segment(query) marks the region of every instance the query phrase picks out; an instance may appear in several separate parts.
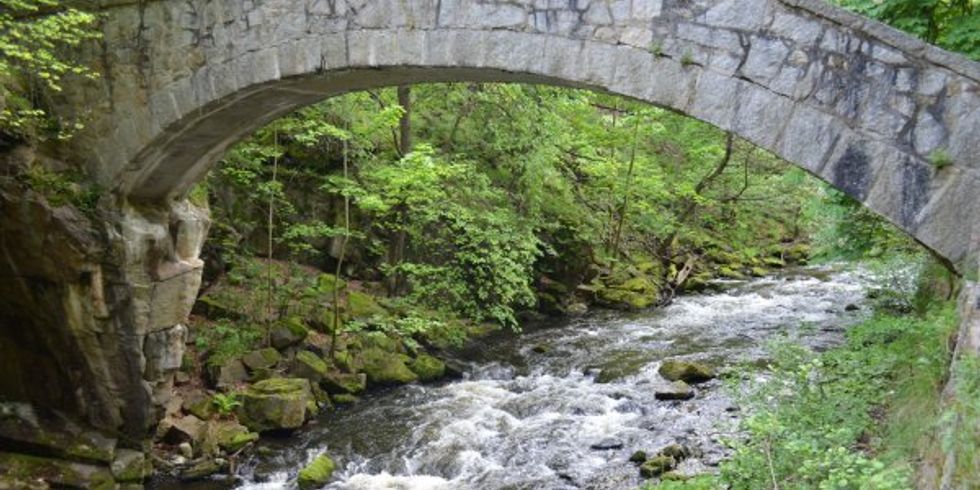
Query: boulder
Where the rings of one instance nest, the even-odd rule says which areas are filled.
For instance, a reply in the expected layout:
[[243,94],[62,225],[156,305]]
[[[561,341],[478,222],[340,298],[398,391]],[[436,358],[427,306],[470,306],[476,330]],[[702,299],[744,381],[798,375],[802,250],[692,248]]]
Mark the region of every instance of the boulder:
[[208,456],[218,456],[223,451],[228,453],[232,453],[236,452],[246,445],[257,440],[259,436],[257,433],[249,431],[245,426],[238,422],[233,420],[213,420],[208,423],[204,438],[202,445],[202,453]]
[[439,379],[445,375],[446,367],[442,361],[430,355],[421,352],[417,357],[410,362],[408,366],[411,371],[416,374],[420,381],[431,381]]
[[644,462],[640,467],[640,473],[643,478],[652,478],[657,477],[669,471],[675,467],[676,462],[671,456],[659,455]]
[[642,370],[642,368],[651,362],[651,353],[643,351],[626,350],[612,353],[598,365],[589,367],[600,370],[595,379],[596,383],[610,383],[619,379],[637,374]]
[[281,354],[275,349],[270,347],[250,352],[242,357],[243,364],[251,371],[262,369],[269,369],[275,366],[281,360]]
[[321,385],[329,394],[348,394],[355,395],[364,391],[366,387],[367,378],[364,373],[342,373],[335,371],[330,371],[321,381]]
[[596,300],[600,305],[610,308],[626,310],[635,310],[644,309],[654,305],[658,299],[657,293],[644,293],[613,287],[600,287],[595,290]]
[[219,388],[232,388],[245,382],[249,378],[248,373],[243,363],[238,359],[231,359],[216,367],[212,368],[213,374],[212,378],[215,386]]
[[623,448],[624,444],[622,440],[617,439],[613,438],[606,438],[590,445],[590,449],[595,450],[617,450]]
[[588,311],[588,306],[584,303],[579,302],[575,302],[570,304],[566,309],[567,314],[575,316],[585,315]]
[[242,404],[238,408],[238,417],[249,429],[259,432],[298,428],[305,422],[311,406],[315,409],[316,402],[312,394],[309,381],[302,378],[272,378],[258,382],[240,394]]
[[411,383],[418,380],[418,376],[409,369],[405,362],[405,356],[380,349],[375,347],[364,350],[361,355],[364,364],[363,368],[368,380],[372,384],[382,385]]
[[694,389],[686,383],[682,381],[675,381],[669,385],[657,388],[655,392],[655,398],[658,400],[687,400],[692,399],[695,395]]
[[11,453],[0,452],[0,488],[79,488],[101,490],[110,490],[116,487],[115,479],[108,467],[74,462],[58,459]]
[[644,463],[647,459],[647,455],[645,451],[637,450],[630,456],[629,461],[636,464],[640,464]]
[[184,400],[181,407],[184,412],[193,415],[202,420],[210,419],[214,415],[215,409],[212,397],[201,391],[197,391],[188,395]]
[[296,353],[290,372],[294,377],[307,379],[314,383],[320,382],[328,373],[329,367],[325,361],[315,354],[306,350],[302,350]]
[[328,455],[321,455],[317,457],[308,465],[299,472],[297,479],[297,485],[302,490],[307,490],[322,487],[330,480],[335,469],[335,463]]
[[194,447],[198,446],[204,436],[204,432],[207,424],[194,415],[185,415],[184,417],[178,418],[169,417],[160,422],[157,429],[157,438],[171,444],[179,444],[183,442],[190,442]]
[[351,318],[360,319],[370,318],[377,315],[383,314],[385,311],[377,302],[374,297],[366,293],[358,291],[349,291],[346,296],[347,306],[347,312]]
[[111,465],[111,472],[117,482],[136,482],[141,481],[147,476],[146,459],[144,453],[138,451],[126,449],[121,449],[117,451],[116,456]]
[[282,350],[301,342],[307,337],[309,330],[301,318],[295,317],[289,317],[270,332],[270,341],[275,349]]
[[658,371],[661,376],[670,381],[683,381],[687,383],[698,383],[707,381],[714,378],[715,375],[712,369],[700,363],[680,360],[674,360],[673,359],[663,361]]

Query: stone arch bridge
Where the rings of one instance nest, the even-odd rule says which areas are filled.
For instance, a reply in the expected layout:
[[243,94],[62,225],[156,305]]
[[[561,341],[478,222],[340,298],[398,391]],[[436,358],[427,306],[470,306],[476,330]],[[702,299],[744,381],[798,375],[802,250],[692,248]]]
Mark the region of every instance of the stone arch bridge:
[[[396,84],[443,81],[513,81],[590,88],[631,97],[712,123],[780,156],[837,187],[902,228],[958,270],[975,279],[980,248],[980,65],[920,42],[887,27],[811,0],[102,0],[104,40],[85,54],[101,74],[99,81],[74,83],[61,97],[63,111],[87,117],[87,130],[68,146],[53,151],[59,161],[81,166],[103,190],[95,226],[69,210],[46,207],[37,196],[0,194],[0,397],[31,400],[80,414],[96,425],[140,436],[147,433],[167,395],[182,355],[186,320],[200,284],[202,263],[198,257],[208,226],[208,213],[185,200],[186,194],[230,146],[264,124],[295,109],[344,92]],[[58,167],[55,158],[32,156],[25,150],[6,155],[9,161],[39,159]],[[970,312],[980,308],[975,297],[966,304]]]

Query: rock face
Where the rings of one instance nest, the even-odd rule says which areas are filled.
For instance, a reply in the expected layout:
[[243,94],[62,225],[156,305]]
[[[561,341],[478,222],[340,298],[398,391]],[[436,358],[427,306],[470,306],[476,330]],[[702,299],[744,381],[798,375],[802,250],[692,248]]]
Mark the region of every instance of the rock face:
[[[84,214],[69,205],[53,206],[36,193],[13,184],[0,188],[1,276],[0,310],[0,398],[33,401],[81,415],[95,425],[140,437],[154,424],[182,347],[178,340],[201,281],[200,247],[208,228],[207,211],[182,198],[231,144],[271,118],[339,93],[406,82],[489,79],[593,87],[678,111],[732,132],[820,177],[890,220],[968,275],[978,270],[980,208],[974,205],[980,190],[980,66],[815,0],[544,2],[510,0],[415,2],[380,0],[364,8],[323,7],[334,2],[311,2],[306,9],[284,9],[281,2],[212,1],[203,7],[181,0],[104,2],[103,46],[85,55],[104,72],[97,82],[67,85],[54,107],[90,113],[86,131],[56,154],[73,155],[72,166],[19,149],[0,155],[4,169],[38,166],[77,168],[104,192],[93,210]],[[642,308],[633,285],[606,294],[610,301]],[[350,307],[359,315],[370,315],[374,307],[355,296]],[[133,69],[133,52],[141,52],[139,69]],[[939,155],[948,165],[933,165]]]
[[250,430],[260,432],[287,429],[296,429],[302,425],[310,412],[311,405],[315,408],[315,402],[308,379],[300,378],[273,378],[257,382],[241,394],[242,405],[238,408],[238,417]]

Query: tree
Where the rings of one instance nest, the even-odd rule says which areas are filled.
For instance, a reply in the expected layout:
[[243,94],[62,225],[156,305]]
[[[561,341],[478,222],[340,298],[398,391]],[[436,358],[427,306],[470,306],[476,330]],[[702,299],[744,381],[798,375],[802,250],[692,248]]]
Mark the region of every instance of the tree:
[[96,78],[95,72],[71,59],[69,51],[86,41],[100,38],[100,33],[95,29],[96,15],[76,9],[62,7],[57,0],[0,0],[0,137],[11,139],[23,139],[55,137],[64,140],[83,127],[81,121],[57,117],[47,110],[47,94],[61,92],[63,82],[69,77]]

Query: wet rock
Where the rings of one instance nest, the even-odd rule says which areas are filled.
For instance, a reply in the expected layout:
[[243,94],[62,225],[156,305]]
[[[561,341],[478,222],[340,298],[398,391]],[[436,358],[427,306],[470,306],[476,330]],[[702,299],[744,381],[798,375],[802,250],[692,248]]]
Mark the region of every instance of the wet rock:
[[613,438],[607,438],[602,440],[591,445],[589,449],[596,450],[614,450],[621,449],[624,445],[623,441]]
[[611,354],[602,364],[590,367],[599,371],[595,379],[596,383],[610,383],[619,379],[637,374],[644,366],[650,362],[648,353],[637,351],[623,351]]
[[421,352],[417,357],[410,362],[408,366],[411,371],[422,381],[431,381],[439,379],[445,375],[446,367],[442,361],[430,355]]
[[292,366],[290,372],[294,377],[308,379],[313,383],[317,383],[327,375],[329,367],[326,362],[315,354],[305,350],[297,352]]
[[302,378],[273,378],[258,382],[240,394],[242,403],[237,412],[242,423],[251,430],[259,432],[298,428],[304,423],[311,408],[315,409],[316,403],[311,391],[309,381]]
[[647,460],[647,456],[646,452],[641,450],[637,450],[630,456],[629,461],[636,464],[642,464]]
[[566,309],[566,312],[570,315],[575,316],[585,315],[588,311],[588,307],[585,303],[578,302],[570,304]]
[[660,451],[658,455],[668,456],[672,458],[678,462],[682,461],[686,459],[691,456],[691,451],[687,448],[679,444],[671,444]]
[[270,347],[253,351],[245,355],[241,359],[243,363],[249,370],[253,371],[261,369],[269,369],[275,366],[281,359],[281,354],[275,349]]
[[147,476],[146,471],[146,460],[145,456],[142,452],[128,449],[119,449],[111,466],[111,472],[116,480],[120,482],[132,482],[141,481]]
[[178,451],[181,456],[185,458],[189,459],[193,458],[193,448],[189,442],[183,442],[178,445]]
[[270,341],[275,349],[282,350],[301,342],[307,337],[309,330],[300,318],[296,317],[290,317],[281,323],[270,332]]
[[548,353],[551,349],[551,347],[547,345],[543,344],[538,344],[532,347],[533,352],[540,354]]
[[[104,490],[114,489],[117,483],[108,467],[62,460],[58,459],[11,453],[0,452],[0,487],[10,484],[9,488],[78,488]],[[17,483],[24,483],[23,487]]]
[[851,312],[853,311],[857,311],[861,308],[858,305],[854,304],[849,304],[845,306],[845,311]]
[[298,473],[297,484],[301,490],[305,490],[322,487],[330,480],[335,469],[335,463],[328,455],[320,455]]
[[694,398],[695,392],[691,386],[682,381],[676,381],[668,385],[657,388],[655,392],[655,398],[658,400],[688,400]]
[[362,392],[366,389],[367,376],[363,373],[342,373],[331,370],[321,381],[321,385],[329,394],[347,394],[354,395]]
[[644,462],[640,467],[640,473],[643,478],[652,478],[657,477],[674,468],[677,462],[672,457],[663,455],[659,455]]
[[39,410],[26,403],[6,403],[0,403],[0,447],[21,446],[31,447],[38,455],[54,457],[96,461],[108,464],[113,461],[116,445],[116,440],[96,431],[88,429],[57,413],[45,410]]
[[371,348],[362,352],[361,356],[364,364],[364,371],[367,376],[369,383],[378,385],[403,384],[417,381],[418,376],[405,365],[404,355],[387,352],[378,348]]
[[708,367],[700,363],[680,360],[674,360],[673,359],[663,361],[658,371],[661,376],[670,381],[683,381],[687,383],[698,383],[707,381],[715,377],[715,373]]

